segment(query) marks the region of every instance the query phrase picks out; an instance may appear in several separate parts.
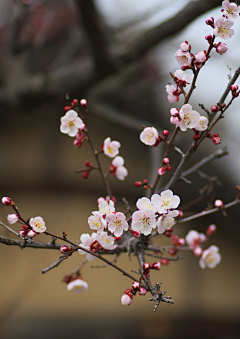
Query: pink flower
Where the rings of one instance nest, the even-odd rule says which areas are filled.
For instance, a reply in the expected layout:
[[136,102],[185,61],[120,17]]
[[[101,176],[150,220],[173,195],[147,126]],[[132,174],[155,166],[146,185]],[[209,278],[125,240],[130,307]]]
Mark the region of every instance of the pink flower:
[[232,2],[230,4],[229,0],[226,0],[222,2],[223,11],[222,9],[223,16],[224,16],[228,19],[233,22],[238,18],[240,12],[240,8],[236,3]]
[[170,121],[173,125],[176,125],[176,127],[179,127],[180,121],[177,117],[175,117],[171,116]]
[[9,214],[7,217],[7,219],[10,224],[14,224],[18,222],[19,220],[18,215],[16,214]]
[[205,116],[200,116],[200,118],[199,122],[195,127],[196,130],[199,131],[205,131],[208,127],[208,118],[204,117]]
[[153,228],[156,228],[155,212],[151,209],[140,209],[142,210],[135,211],[132,215],[132,222],[131,226],[134,231],[140,231],[142,234],[147,235],[151,234]]
[[179,93],[177,89],[173,85],[169,84],[167,84],[166,87],[166,91],[168,94],[168,96],[167,97],[169,102],[172,103],[177,102],[179,99],[178,93],[179,95]]
[[174,54],[175,58],[181,67],[184,66],[190,66],[192,61],[192,59],[191,54],[187,51],[185,52],[181,49],[180,49]]
[[213,33],[216,37],[219,37],[225,40],[229,38],[231,38],[232,35],[234,35],[234,30],[229,28],[233,25],[233,22],[229,20],[224,20],[223,16],[222,18],[221,16],[220,18],[218,18],[215,24],[215,27]]
[[188,127],[189,128],[191,129],[194,128],[199,123],[200,119],[200,115],[197,111],[193,110],[192,111],[192,107],[190,104],[187,104],[183,105],[179,112],[179,117],[180,115],[181,120],[179,124],[179,128],[183,131],[186,131]]
[[184,52],[188,52],[190,49],[190,47],[187,41],[184,42],[180,44],[180,49]]
[[153,127],[147,127],[141,132],[140,137],[140,141],[149,146],[153,146],[157,142],[158,138],[159,135],[157,130]]
[[10,206],[14,204],[12,200],[10,199],[12,198],[7,197],[3,197],[1,201],[2,201],[2,204],[6,206]]
[[190,230],[185,238],[187,243],[189,246],[189,247],[193,249],[194,248],[198,245],[201,244],[206,241],[206,236],[202,233],[198,233],[198,232],[194,230]]
[[184,83],[190,84],[193,78],[193,74],[191,70],[187,70],[183,71],[182,69],[179,69],[175,71],[174,76],[178,78],[181,82],[186,82]]
[[205,51],[201,51],[201,52],[196,53],[195,58],[197,62],[202,63],[206,61],[207,60],[206,53]]
[[117,179],[121,180],[125,180],[125,178],[128,174],[128,170],[122,165],[124,165],[124,161],[123,157],[119,156],[118,156],[114,158],[111,164],[113,168],[113,171]]
[[29,223],[33,230],[34,231],[37,233],[42,233],[46,231],[46,228],[45,223],[42,217],[38,216],[39,217],[31,218],[29,222]]
[[228,49],[226,44],[221,42],[220,42],[214,47],[216,48],[216,52],[220,54],[221,55],[225,53]]
[[209,249],[204,250],[199,262],[200,267],[203,269],[207,268],[205,267],[211,268],[211,269],[216,267],[221,261],[221,256],[219,252],[219,248],[216,246],[213,245],[208,248]]
[[127,231],[128,229],[128,223],[126,222],[126,218],[124,214],[120,212],[116,212],[118,213],[111,213],[106,216],[106,221],[108,224],[108,230],[113,233],[117,237],[122,235],[123,233],[123,231]]
[[121,298],[121,301],[122,305],[127,306],[131,304],[132,300],[127,294],[123,294]]
[[119,151],[119,149],[121,146],[121,144],[117,141],[111,141],[110,137],[109,137],[104,140],[103,151],[105,155],[111,158],[113,158],[118,155]]

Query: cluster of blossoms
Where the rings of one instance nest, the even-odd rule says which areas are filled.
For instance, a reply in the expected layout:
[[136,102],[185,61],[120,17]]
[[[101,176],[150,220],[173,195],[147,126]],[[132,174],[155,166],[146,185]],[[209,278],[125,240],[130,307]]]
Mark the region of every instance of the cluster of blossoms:
[[[46,227],[45,222],[42,217],[38,216],[33,218],[33,217],[27,222],[21,219],[20,218],[19,214],[15,213],[11,213],[13,214],[8,214],[7,219],[10,224],[20,223],[22,224],[22,228],[19,233],[21,237],[26,238],[26,237],[30,238],[34,238],[37,234],[42,233],[46,231]],[[5,206],[11,206],[17,213],[17,209],[15,204],[10,197],[3,197],[2,200],[2,204]]]
[[202,269],[205,269],[206,267],[210,268],[214,268],[219,264],[221,260],[221,256],[219,252],[219,248],[217,246],[213,245],[211,246],[207,249],[203,249],[204,244],[206,243],[209,237],[210,236],[216,232],[216,225],[212,224],[211,226],[210,224],[207,230],[206,235],[202,233],[199,233],[195,230],[190,230],[186,236],[186,242],[193,251],[193,254],[198,257],[200,257],[199,264]]

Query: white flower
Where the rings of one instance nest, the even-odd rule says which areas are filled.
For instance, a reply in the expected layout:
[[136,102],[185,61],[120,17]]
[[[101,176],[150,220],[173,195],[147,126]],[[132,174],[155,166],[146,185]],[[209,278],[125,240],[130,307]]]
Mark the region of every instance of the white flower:
[[14,224],[18,222],[19,220],[18,215],[16,214],[9,214],[7,217],[7,219],[10,224]]
[[149,209],[142,209],[138,211],[135,211],[132,215],[132,222],[131,226],[134,231],[139,231],[143,234],[145,235],[149,235],[152,231],[152,229],[156,227],[155,213],[153,210]]
[[173,195],[173,193],[171,190],[167,189],[167,190],[162,191],[160,195],[159,194],[155,194],[151,197],[151,201],[155,207],[157,209],[158,213],[163,214],[168,213],[168,210],[172,209],[176,209],[180,203],[180,199],[177,195]]
[[128,170],[122,165],[124,165],[124,161],[123,157],[119,156],[118,156],[114,158],[111,165],[114,167],[114,173],[117,178],[117,179],[121,180],[125,180],[125,178],[128,174]]
[[196,53],[195,58],[197,62],[202,63],[206,61],[207,60],[206,53],[203,51]]
[[214,27],[213,34],[217,37],[219,37],[225,40],[229,38],[231,38],[232,35],[234,35],[234,30],[229,28],[233,25],[233,22],[229,20],[225,20],[223,19],[225,18],[221,17],[219,18],[218,18],[215,24],[215,29]]
[[88,290],[88,283],[84,281],[81,279],[76,279],[72,281],[67,284],[67,287],[68,291],[73,291],[75,293],[83,292],[87,290]]
[[199,122],[195,127],[196,130],[199,131],[205,131],[208,127],[208,118],[204,117],[205,116],[200,116],[200,118]]
[[88,218],[88,223],[90,228],[94,230],[97,230],[97,233],[101,233],[107,225],[107,223],[104,218],[103,218],[101,213],[99,211],[95,211],[91,213],[94,214]]
[[107,232],[103,232],[101,233],[96,235],[96,239],[99,244],[105,249],[108,250],[114,250],[117,246],[118,245],[114,245],[114,237],[110,236],[108,236]]
[[111,158],[113,158],[118,155],[119,151],[119,149],[121,146],[121,144],[117,141],[111,141],[110,137],[109,137],[104,140],[103,149],[103,151],[105,155]]
[[168,97],[168,101],[171,103],[177,102],[179,100],[178,91],[176,87],[170,84],[167,84],[166,87],[166,91],[168,94],[167,99]]
[[128,223],[126,222],[126,218],[124,214],[120,212],[116,212],[118,213],[111,213],[106,216],[106,221],[108,224],[108,230],[113,233],[114,233],[114,235],[118,237],[122,235],[123,233],[123,231],[127,231],[128,229]]
[[61,122],[60,131],[65,134],[67,134],[72,137],[76,136],[77,132],[78,134],[78,129],[80,128],[83,123],[82,119],[79,118],[77,112],[74,110],[70,110],[62,117],[61,118]]
[[184,71],[180,69],[179,69],[175,71],[174,76],[178,78],[179,80],[184,81],[189,84],[189,82],[190,84],[193,78],[193,74],[192,71],[188,70]]
[[174,55],[177,61],[181,67],[183,66],[187,66],[191,65],[192,59],[191,54],[187,51],[185,52],[181,49],[179,49]]
[[154,205],[153,204],[148,198],[144,197],[139,199],[138,198],[136,205],[136,206],[139,210],[144,209],[150,209],[154,211],[154,212],[158,212],[157,211]]
[[147,127],[141,132],[140,137],[141,142],[142,142],[147,145],[152,146],[157,142],[159,136],[157,130],[153,127]]
[[185,236],[186,242],[189,246],[189,247],[193,249],[194,248],[200,244],[202,244],[206,239],[206,238],[205,234],[201,233],[198,233],[198,232],[194,230],[190,230],[186,236],[186,238]]
[[176,218],[179,214],[179,211],[177,210],[173,210],[175,211],[170,211],[166,214],[165,214],[158,219],[157,223],[158,233],[161,234],[165,232],[165,231],[169,229],[173,226],[175,221],[174,218],[175,216]]
[[221,262],[221,256],[219,252],[218,253],[219,249],[217,246],[211,245],[208,249],[204,250],[202,255],[199,261],[199,264],[202,269],[205,269],[206,267],[211,268],[211,269],[217,267],[215,266]]
[[111,200],[109,200],[109,202],[105,200],[103,202],[102,200],[98,206],[99,207],[99,211],[101,214],[102,215],[106,215],[115,211],[114,202]]
[[[89,234],[85,233],[86,234],[82,234],[80,238],[81,241],[80,246],[84,248],[85,248],[90,251],[90,246],[96,239],[97,234],[96,233],[92,233],[91,237]],[[95,259],[96,257],[90,254],[81,249],[78,249],[78,253],[82,255],[85,255],[87,253],[86,258],[89,261],[91,261]]]
[[179,122],[179,127],[182,131],[186,131],[188,127],[189,128],[191,129],[194,128],[199,123],[200,119],[200,115],[197,111],[193,110],[192,111],[192,107],[190,104],[187,104],[183,105],[179,112],[179,116],[181,119],[180,124]]
[[42,233],[46,231],[46,228],[45,223],[42,217],[38,216],[34,218],[31,218],[29,222],[29,223],[33,230],[34,231],[37,233]]
[[190,47],[187,41],[184,42],[180,44],[180,49],[184,52],[185,52],[189,51]]
[[223,15],[224,16],[228,19],[233,22],[238,18],[240,12],[240,8],[237,4],[233,2],[229,3],[229,0],[227,0],[222,2],[223,12],[222,11]]

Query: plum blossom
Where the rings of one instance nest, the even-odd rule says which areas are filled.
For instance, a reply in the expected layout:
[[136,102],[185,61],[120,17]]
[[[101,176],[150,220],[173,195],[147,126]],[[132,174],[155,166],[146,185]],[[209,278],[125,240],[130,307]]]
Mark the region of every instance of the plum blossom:
[[180,199],[177,195],[173,195],[173,193],[171,190],[167,189],[167,190],[162,191],[160,195],[159,194],[155,194],[151,197],[151,201],[157,210],[159,214],[169,213],[167,212],[171,209],[176,209],[180,203]]
[[223,7],[222,11],[223,15],[224,16],[228,19],[233,22],[238,18],[240,12],[240,8],[236,3],[232,2],[230,4],[229,0],[226,0],[222,2],[222,7]]
[[[94,231],[91,236],[89,234],[85,233],[81,235],[80,240],[81,241],[80,246],[90,251],[90,245],[92,245],[92,243],[96,241],[96,237],[97,235]],[[84,251],[85,250],[79,249],[78,248],[78,253],[82,255],[85,255],[87,253],[86,258],[89,261],[91,261],[95,259],[96,257],[91,254]]]
[[180,49],[184,52],[186,52],[190,50],[190,47],[187,41],[184,42],[180,44]]
[[154,212],[158,212],[157,211],[154,205],[153,204],[148,198],[144,197],[143,198],[139,198],[137,201],[136,206],[139,210],[144,209],[150,209],[154,211]]
[[10,224],[14,224],[18,222],[19,220],[19,218],[17,214],[9,214],[7,217],[7,219]]
[[101,214],[102,215],[106,215],[115,211],[114,202],[112,200],[106,201],[108,200],[104,200],[100,202],[98,206],[99,210],[99,211]]
[[167,98],[170,103],[173,103],[178,101],[179,100],[179,96],[178,95],[180,94],[176,87],[174,85],[168,84],[166,86],[166,91],[168,94]]
[[206,267],[211,268],[211,269],[216,267],[221,261],[221,256],[219,252],[219,248],[217,246],[213,245],[208,248],[209,249],[204,250],[201,257],[199,261],[199,264],[202,269],[205,269]]
[[184,67],[189,66],[190,66],[192,61],[192,58],[190,53],[188,52],[190,51],[183,51],[181,48],[174,54],[175,58],[181,67],[186,66]]
[[140,137],[141,142],[142,142],[147,145],[152,146],[157,142],[159,136],[157,130],[153,127],[147,127],[141,132]]
[[219,18],[218,18],[215,24],[215,29],[214,27],[213,34],[217,37],[219,37],[225,40],[231,38],[232,35],[234,35],[234,30],[229,28],[232,26],[233,26],[233,22],[229,20],[225,20],[223,19],[225,18],[221,17]]
[[114,237],[110,236],[108,236],[107,232],[103,232],[101,233],[96,235],[96,239],[99,244],[105,249],[108,250],[114,250],[117,246],[118,245],[114,245]]
[[106,220],[102,217],[102,215],[99,211],[95,211],[91,213],[94,214],[88,218],[88,223],[90,228],[97,231],[97,233],[101,233],[107,225],[107,224]]
[[171,228],[174,224],[174,217],[177,217],[179,215],[179,211],[177,210],[172,210],[174,211],[169,211],[168,213],[163,215],[160,217],[159,218],[157,222],[158,233],[161,234],[165,232],[167,230]]
[[196,130],[199,131],[205,131],[208,127],[208,118],[203,116],[200,116],[200,118],[199,122],[195,127]]
[[29,223],[32,228],[34,232],[38,233],[42,233],[46,231],[46,228],[45,223],[42,217],[38,216],[37,217],[31,218],[29,222]]
[[131,226],[134,231],[139,231],[143,234],[145,235],[149,235],[152,231],[153,228],[156,228],[155,212],[151,209],[147,208],[149,209],[143,209],[136,211],[132,214],[132,222]]
[[201,52],[196,53],[195,58],[197,62],[202,63],[206,61],[207,59],[206,53],[205,51],[201,51]]
[[192,71],[188,70],[183,71],[182,69],[179,69],[175,71],[174,76],[178,78],[181,82],[185,82],[185,83],[189,84],[191,83],[193,78],[193,74]]
[[220,42],[214,47],[216,48],[216,52],[220,54],[221,55],[225,53],[228,49],[226,44],[221,42]]
[[199,233],[195,230],[190,230],[186,236],[186,238],[185,236],[186,242],[189,246],[189,247],[193,249],[194,248],[200,244],[204,243],[206,240],[207,239],[205,234],[201,233]]
[[81,279],[76,279],[72,281],[67,284],[67,290],[69,291],[73,291],[74,293],[78,293],[83,292],[87,290],[88,290],[88,283]]
[[118,213],[111,213],[106,216],[106,221],[108,224],[108,230],[113,233],[117,237],[121,236],[123,233],[123,231],[127,231],[128,229],[128,223],[127,223],[125,215],[121,212],[116,212]]
[[192,111],[192,107],[190,104],[186,104],[184,105],[183,105],[179,112],[179,116],[181,120],[179,124],[179,128],[183,131],[186,131],[188,127],[189,128],[191,129],[194,128],[199,123],[200,119],[200,115],[197,111],[193,110]]
[[77,132],[78,134],[78,129],[80,128],[83,123],[82,119],[78,117],[78,115],[76,111],[74,110],[70,110],[62,117],[61,118],[61,122],[60,131],[65,134],[67,134],[72,137],[76,136]]
[[128,170],[123,166],[124,164],[124,158],[120,156],[118,156],[114,158],[111,164],[111,165],[113,168],[113,172],[115,175],[117,179],[121,180],[125,180],[125,178],[128,174]]
[[103,151],[105,155],[111,158],[113,158],[119,154],[119,149],[121,146],[121,144],[117,141],[111,141],[110,137],[109,137],[104,140],[103,149]]

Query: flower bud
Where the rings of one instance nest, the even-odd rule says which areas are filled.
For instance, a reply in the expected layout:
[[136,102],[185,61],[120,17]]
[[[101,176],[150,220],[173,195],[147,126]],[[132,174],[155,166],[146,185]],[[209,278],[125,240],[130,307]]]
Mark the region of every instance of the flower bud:
[[86,107],[88,103],[86,99],[81,99],[80,104],[82,107]]
[[134,186],[137,187],[141,187],[142,186],[142,182],[140,181],[135,181]]
[[176,245],[177,245],[178,239],[179,239],[178,235],[172,235],[171,239],[173,244]]
[[82,141],[77,139],[75,139],[73,143],[75,147],[80,148],[82,145]]
[[205,38],[210,44],[212,40],[212,35],[208,34],[210,35],[205,36]]
[[160,270],[160,266],[161,266],[160,262],[154,262],[151,266],[151,268],[156,270]]
[[214,206],[218,208],[222,208],[224,204],[222,200],[218,199],[216,201],[215,199]]
[[195,247],[193,251],[193,254],[198,257],[202,255],[203,249],[199,246],[197,247]]
[[123,294],[121,298],[121,301],[122,305],[127,306],[131,304],[132,300],[129,296],[130,295],[124,294]]
[[71,251],[71,248],[65,245],[62,245],[60,248],[60,252],[63,254],[67,253],[70,249]]
[[226,44],[221,42],[220,42],[214,47],[216,48],[216,52],[221,55],[225,53],[228,49]]
[[205,21],[206,24],[212,26],[210,27],[214,28],[214,18],[212,17],[208,17]]
[[185,244],[185,239],[183,238],[179,238],[177,242],[177,245],[182,246],[186,245]]
[[72,106],[78,106],[78,100],[77,99],[73,99],[72,104],[71,102]]
[[33,238],[37,235],[36,234],[33,230],[29,230],[27,233],[27,235],[29,238]]
[[211,111],[214,113],[219,111],[219,107],[215,105],[214,104],[211,108]]
[[206,234],[209,236],[215,233],[217,229],[216,225],[214,224],[210,224],[212,225],[209,225],[207,229]]
[[84,167],[92,167],[93,166],[91,162],[87,160],[87,162],[86,160],[84,165],[86,166]]
[[88,171],[84,171],[83,173],[82,171],[82,176],[84,179],[88,179],[88,178],[90,174],[90,172]]
[[167,130],[163,130],[162,133],[165,139],[167,139],[169,135],[169,131]]
[[21,229],[19,232],[19,233],[21,237],[25,237],[27,233],[25,229]]
[[238,90],[238,86],[234,84],[235,85],[231,85],[230,88],[232,92],[236,92]]
[[143,179],[143,184],[147,184],[147,179]]
[[66,112],[72,109],[72,107],[70,106],[65,106],[64,109],[65,113]]
[[19,220],[18,215],[16,214],[9,214],[7,217],[7,219],[10,224],[14,224],[18,222]]
[[217,145],[221,143],[221,138],[219,137],[212,137],[212,140],[215,145]]
[[140,286],[140,283],[137,281],[136,281],[132,283],[132,288],[136,290],[139,290]]
[[172,168],[168,163],[165,168],[167,172],[171,171],[172,169]]
[[158,170],[158,174],[159,176],[163,176],[166,172],[165,167],[160,167]]
[[164,265],[168,265],[169,264],[169,260],[168,260],[164,258],[162,259],[161,260],[161,264]]
[[135,231],[134,230],[133,235],[135,238],[139,238],[141,234],[141,232],[139,231]]
[[7,197],[3,197],[2,200],[2,204],[5,206],[14,206],[15,205],[13,201],[12,202],[11,198]]
[[169,158],[167,158],[167,157],[163,159],[163,164],[169,164],[170,161]]
[[205,51],[200,51],[202,52],[196,53],[195,58],[198,63],[202,63],[206,61],[207,60],[206,53]]
[[147,292],[145,288],[144,287],[140,287],[139,291],[139,295],[145,295]]
[[144,263],[143,264],[143,270],[145,271],[149,270],[150,266],[150,264],[146,262]]

